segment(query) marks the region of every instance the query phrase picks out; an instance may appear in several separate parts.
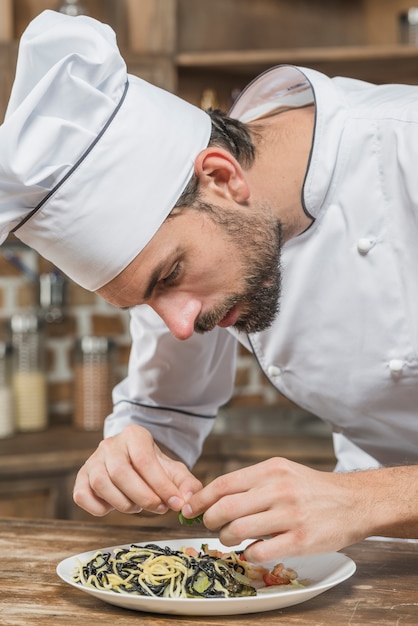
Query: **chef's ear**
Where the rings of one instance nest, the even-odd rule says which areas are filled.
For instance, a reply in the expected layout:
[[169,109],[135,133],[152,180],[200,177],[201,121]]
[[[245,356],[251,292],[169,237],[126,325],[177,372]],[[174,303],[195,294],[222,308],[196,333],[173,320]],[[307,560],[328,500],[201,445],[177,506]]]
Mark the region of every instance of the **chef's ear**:
[[195,172],[199,179],[199,186],[203,193],[207,191],[225,199],[231,199],[239,203],[245,203],[248,199],[250,195],[250,189],[243,170],[238,162],[231,153],[220,147],[213,146],[205,149],[199,153],[195,160]]

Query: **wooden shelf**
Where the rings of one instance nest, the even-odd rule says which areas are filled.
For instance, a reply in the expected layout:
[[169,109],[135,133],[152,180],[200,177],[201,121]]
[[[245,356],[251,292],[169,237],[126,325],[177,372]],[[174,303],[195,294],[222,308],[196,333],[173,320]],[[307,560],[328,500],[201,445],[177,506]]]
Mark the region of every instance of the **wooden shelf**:
[[193,67],[235,70],[251,65],[255,67],[273,63],[282,62],[346,62],[366,60],[380,61],[388,59],[399,59],[412,58],[418,60],[418,46],[406,45],[366,45],[362,46],[337,46],[298,48],[288,48],[249,50],[234,50],[191,52],[182,52],[176,55],[176,64],[180,67]]
[[247,76],[251,74],[255,75],[270,67],[281,64],[292,64],[314,68],[331,75],[344,75],[379,82],[418,82],[418,47],[406,45],[367,45],[359,46],[294,48],[255,50],[203,52],[183,52],[176,55],[175,62],[180,71],[204,71]]

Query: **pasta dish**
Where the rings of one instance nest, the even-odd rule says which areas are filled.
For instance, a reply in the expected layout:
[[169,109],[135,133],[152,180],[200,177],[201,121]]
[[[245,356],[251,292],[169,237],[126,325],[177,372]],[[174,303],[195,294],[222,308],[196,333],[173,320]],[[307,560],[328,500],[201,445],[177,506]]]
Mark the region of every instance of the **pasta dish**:
[[222,553],[216,550],[209,550],[205,543],[199,553],[193,548],[185,548],[174,550],[153,544],[141,545],[132,544],[127,548],[117,548],[110,552],[98,552],[86,562],[80,562],[72,574],[72,580],[80,585],[100,590],[167,598],[214,598],[252,596],[257,594],[257,587],[273,585],[292,585],[300,587],[295,570],[286,569],[282,563],[275,566],[271,572],[263,567],[254,565],[244,560],[243,552],[234,552]]

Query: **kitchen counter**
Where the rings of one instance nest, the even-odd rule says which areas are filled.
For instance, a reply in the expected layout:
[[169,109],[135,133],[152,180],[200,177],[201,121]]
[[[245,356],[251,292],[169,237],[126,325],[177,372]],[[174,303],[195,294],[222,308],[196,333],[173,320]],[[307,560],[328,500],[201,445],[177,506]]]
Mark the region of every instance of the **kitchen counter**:
[[99,622],[101,626],[126,626],[144,624],[151,626],[191,626],[195,624],[210,626],[225,624],[251,626],[261,619],[266,626],[415,626],[418,622],[418,605],[417,596],[418,542],[366,541],[342,550],[357,563],[357,571],[351,578],[322,594],[300,605],[257,614],[222,617],[197,617],[168,616],[131,611],[109,605],[62,582],[56,574],[56,566],[63,559],[81,552],[124,543],[202,536],[202,528],[180,526],[176,529],[138,528],[54,520],[42,521],[2,518],[0,522],[0,551],[2,563],[0,574],[0,623],[4,626],[77,626]]

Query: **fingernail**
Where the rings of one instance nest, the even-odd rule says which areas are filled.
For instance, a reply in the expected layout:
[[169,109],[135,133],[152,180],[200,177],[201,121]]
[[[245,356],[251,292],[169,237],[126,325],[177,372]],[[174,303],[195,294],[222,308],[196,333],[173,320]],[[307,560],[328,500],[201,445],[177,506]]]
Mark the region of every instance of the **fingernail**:
[[183,504],[183,500],[175,495],[168,500],[168,504],[172,510],[179,510],[181,509]]
[[157,507],[156,512],[158,514],[163,514],[167,512],[168,508],[165,504],[161,504]]
[[193,512],[191,507],[189,504],[185,504],[182,509],[183,514],[187,517],[191,517],[193,516]]

